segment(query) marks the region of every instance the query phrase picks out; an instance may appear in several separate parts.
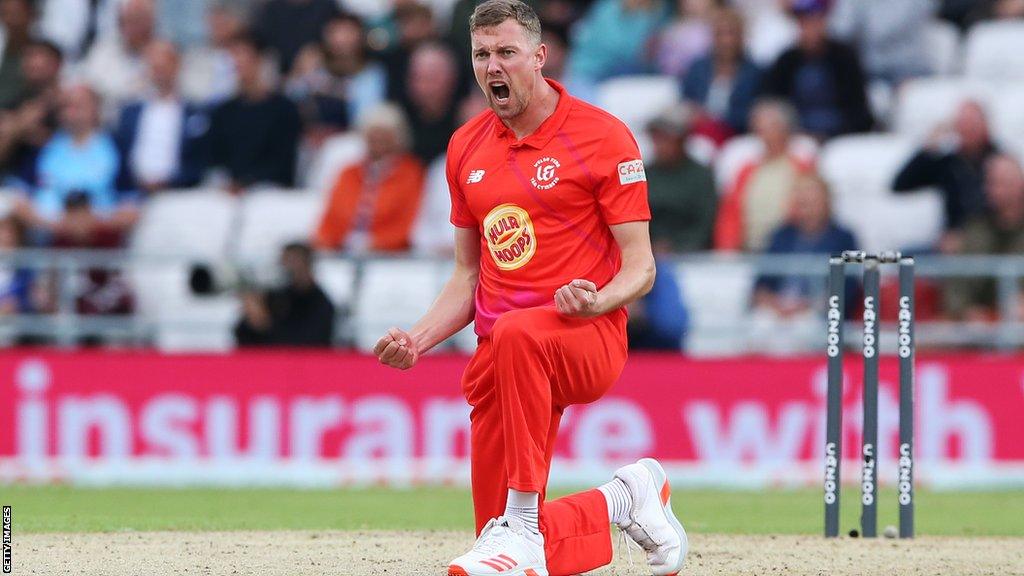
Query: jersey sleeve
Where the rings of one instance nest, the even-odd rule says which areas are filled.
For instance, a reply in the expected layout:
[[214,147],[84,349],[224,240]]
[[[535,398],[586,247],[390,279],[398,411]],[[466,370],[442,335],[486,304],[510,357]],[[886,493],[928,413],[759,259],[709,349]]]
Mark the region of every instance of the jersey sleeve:
[[456,154],[456,146],[450,145],[446,161],[446,175],[451,201],[450,222],[455,226],[461,228],[477,228],[478,224],[472,215],[467,204],[464,191],[461,185],[461,180],[458,174],[459,154]]
[[648,191],[643,162],[636,142],[629,130],[622,124],[615,124],[610,130],[603,142],[597,155],[596,172],[596,197],[604,220],[609,225],[635,221],[649,221],[651,217],[648,199]]

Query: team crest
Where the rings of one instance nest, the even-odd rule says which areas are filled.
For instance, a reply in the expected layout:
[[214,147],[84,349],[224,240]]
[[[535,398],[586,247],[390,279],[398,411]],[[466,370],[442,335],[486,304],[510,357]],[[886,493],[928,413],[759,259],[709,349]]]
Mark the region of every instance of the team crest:
[[502,270],[515,270],[527,264],[536,253],[536,239],[529,215],[525,210],[515,204],[503,204],[493,208],[483,221],[483,227],[489,251],[496,265]]
[[542,190],[547,190],[555,186],[559,180],[556,171],[560,166],[559,161],[552,157],[543,157],[534,163],[535,174],[531,179],[531,184],[535,187]]

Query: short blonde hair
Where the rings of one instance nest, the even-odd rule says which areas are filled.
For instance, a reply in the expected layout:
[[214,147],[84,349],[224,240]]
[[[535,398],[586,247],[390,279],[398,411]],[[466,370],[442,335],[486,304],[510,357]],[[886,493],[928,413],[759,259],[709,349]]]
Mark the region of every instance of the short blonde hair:
[[541,42],[541,23],[536,13],[531,7],[520,0],[488,0],[477,6],[470,18],[469,24],[470,32],[483,28],[488,28],[497,26],[509,19],[515,20],[526,32],[528,37],[538,46]]
[[365,135],[368,130],[375,128],[383,128],[393,131],[396,135],[396,139],[403,150],[408,150],[411,144],[411,130],[405,113],[399,106],[391,102],[384,102],[367,110],[358,117],[356,125],[359,131]]

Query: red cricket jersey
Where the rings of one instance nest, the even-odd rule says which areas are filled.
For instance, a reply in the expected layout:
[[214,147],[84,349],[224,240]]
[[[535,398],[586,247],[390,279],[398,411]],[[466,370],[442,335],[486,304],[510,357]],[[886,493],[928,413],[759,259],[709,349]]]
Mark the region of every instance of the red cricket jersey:
[[650,219],[645,172],[636,142],[627,127],[613,115],[571,96],[558,82],[546,80],[560,95],[555,112],[533,133],[520,141],[489,108],[456,131],[449,143],[446,168],[452,203],[451,222],[457,227],[477,229],[481,235],[480,276],[475,298],[475,330],[478,335],[487,337],[499,315],[510,310],[554,304],[554,291],[575,278],[590,279],[601,289],[621,268],[621,254],[608,225]]

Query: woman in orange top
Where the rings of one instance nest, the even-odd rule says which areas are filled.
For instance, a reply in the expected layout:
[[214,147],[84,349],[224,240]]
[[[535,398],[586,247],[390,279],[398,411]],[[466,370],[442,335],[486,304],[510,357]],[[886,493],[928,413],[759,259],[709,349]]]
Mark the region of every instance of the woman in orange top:
[[366,142],[367,153],[364,159],[342,170],[330,193],[327,206],[313,240],[318,249],[361,252],[374,251],[401,251],[409,249],[411,232],[419,209],[424,182],[425,170],[420,161],[407,152],[410,136],[407,120],[399,108],[391,104],[382,104],[368,112],[359,122],[359,128]]

